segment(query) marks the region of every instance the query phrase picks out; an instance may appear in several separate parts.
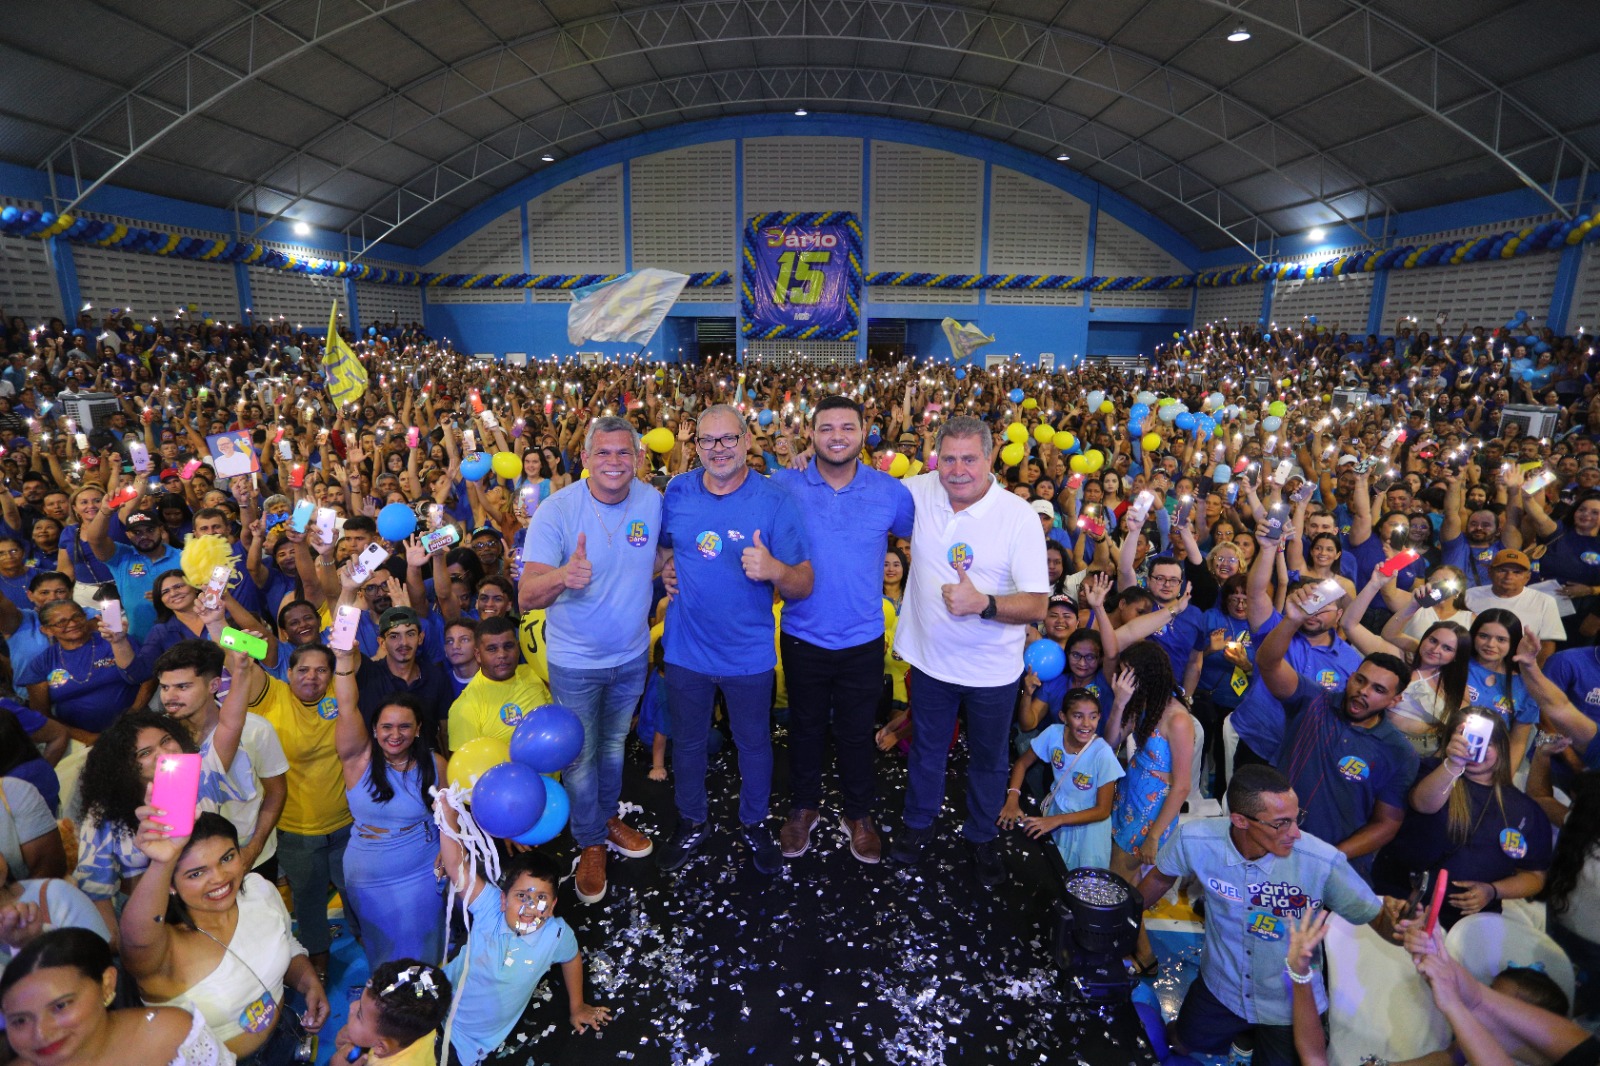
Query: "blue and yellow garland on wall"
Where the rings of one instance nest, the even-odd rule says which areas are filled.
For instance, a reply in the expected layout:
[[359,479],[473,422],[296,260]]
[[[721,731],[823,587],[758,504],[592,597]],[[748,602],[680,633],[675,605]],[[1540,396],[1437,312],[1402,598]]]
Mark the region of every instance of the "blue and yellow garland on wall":
[[[1572,218],[1502,233],[1420,246],[1408,244],[1356,253],[1315,264],[1258,264],[1184,275],[1100,277],[1092,276],[985,274],[969,275],[893,272],[860,273],[860,229],[856,226],[854,302],[858,308],[862,287],[966,290],[1123,292],[1234,286],[1276,280],[1320,279],[1391,270],[1407,270],[1514,258],[1574,246],[1600,235],[1599,209]],[[386,285],[475,289],[570,289],[614,279],[618,275],[494,274],[449,274],[384,268],[328,258],[292,255],[256,242],[191,237],[159,229],[125,225],[8,205],[0,210],[0,235],[46,239],[58,237],[77,244],[180,259],[247,264],[315,276],[345,278]],[[689,287],[709,288],[733,284],[731,271],[691,273]],[[835,213],[792,214],[772,213],[750,221],[825,218]]]

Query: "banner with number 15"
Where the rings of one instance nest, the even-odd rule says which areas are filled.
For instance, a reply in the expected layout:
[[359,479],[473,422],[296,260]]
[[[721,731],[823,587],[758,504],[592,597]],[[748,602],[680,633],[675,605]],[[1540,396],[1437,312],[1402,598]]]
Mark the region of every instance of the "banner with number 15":
[[772,213],[751,218],[745,229],[741,276],[741,299],[744,336],[753,339],[786,338],[848,340],[858,336],[863,273],[860,226],[853,214],[842,212],[808,213]]

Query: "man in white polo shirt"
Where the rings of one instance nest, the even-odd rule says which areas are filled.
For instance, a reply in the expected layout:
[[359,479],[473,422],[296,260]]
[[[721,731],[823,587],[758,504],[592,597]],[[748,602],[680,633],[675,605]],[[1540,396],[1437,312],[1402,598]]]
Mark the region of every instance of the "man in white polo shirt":
[[1522,551],[1503,548],[1493,556],[1489,569],[1490,585],[1470,587],[1465,593],[1466,607],[1476,615],[1493,608],[1502,608],[1515,614],[1521,622],[1525,632],[1533,632],[1542,643],[1538,660],[1541,664],[1553,653],[1556,643],[1568,639],[1556,599],[1545,592],[1527,587],[1531,570],[1530,558]]
[[1005,871],[998,852],[996,823],[1006,795],[1010,731],[1025,642],[1024,626],[1044,618],[1049,585],[1042,525],[1028,504],[996,482],[990,471],[992,442],[988,426],[977,418],[956,417],[943,424],[936,439],[937,471],[906,480],[917,507],[906,596],[895,639],[895,651],[912,666],[909,691],[916,725],[911,747],[903,829],[890,852],[895,861],[912,864],[924,857],[943,798],[949,741],[959,712],[965,711],[969,746],[968,817],[962,831],[972,850],[979,882],[990,889],[1004,881]]

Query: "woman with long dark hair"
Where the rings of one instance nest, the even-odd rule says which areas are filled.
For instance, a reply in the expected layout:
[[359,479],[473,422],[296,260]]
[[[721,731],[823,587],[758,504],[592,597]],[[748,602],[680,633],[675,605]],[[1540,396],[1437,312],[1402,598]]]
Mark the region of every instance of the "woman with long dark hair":
[[[1449,739],[1438,756],[1424,758],[1408,798],[1408,809],[1396,837],[1380,851],[1373,865],[1373,885],[1380,892],[1401,897],[1410,891],[1412,873],[1447,868],[1452,883],[1439,919],[1447,929],[1463,916],[1482,911],[1499,912],[1503,900],[1533,897],[1543,889],[1551,858],[1551,826],[1540,806],[1512,784],[1510,737],[1503,718],[1488,708],[1468,706],[1456,709],[1441,727]],[[1463,731],[1473,717],[1492,722],[1489,745],[1482,761],[1472,762]]]
[[1514,656],[1522,642],[1524,633],[1520,619],[1510,611],[1491,607],[1475,617],[1469,633],[1471,653],[1465,685],[1459,697],[1450,689],[1448,679],[1445,695],[1445,714],[1452,715],[1464,704],[1491,707],[1506,724],[1510,732],[1510,752],[1511,772],[1515,774],[1527,752],[1534,727],[1538,723],[1540,710],[1520,675],[1521,666]]
[[[1187,702],[1174,677],[1169,656],[1159,645],[1142,641],[1120,652],[1120,668],[1112,682],[1114,697],[1106,739],[1116,751],[1130,735],[1136,748],[1126,776],[1118,782],[1112,817],[1113,837],[1111,871],[1131,884],[1139,883],[1141,866],[1153,865],[1159,848],[1177,825],[1178,816],[1191,790],[1191,772],[1195,751],[1195,733]],[[1137,975],[1153,975],[1158,964],[1142,924],[1134,960]]]
[[347,799],[354,822],[344,859],[345,887],[361,926],[363,945],[370,969],[396,958],[415,958],[441,963],[444,949],[445,915],[438,872],[439,840],[429,791],[445,776],[445,762],[430,748],[425,710],[415,696],[405,692],[384,699],[369,727],[360,712],[353,651],[335,651],[334,692],[339,709],[334,742],[342,767]]
[[1575,777],[1567,789],[1570,800],[1550,862],[1541,899],[1547,904],[1547,931],[1575,962],[1581,974],[1589,975],[1577,988],[1573,1004],[1576,1017],[1590,1014],[1600,1002],[1600,771],[1590,770]]
[[70,927],[44,932],[13,957],[0,978],[0,1007],[6,1020],[6,1039],[20,1060],[33,1066],[84,1066],[111,1061],[145,1064],[167,1063],[171,1066],[226,1066],[235,1058],[220,1046],[197,1011],[174,1009],[109,1009],[116,996],[118,973],[107,941],[87,929]]

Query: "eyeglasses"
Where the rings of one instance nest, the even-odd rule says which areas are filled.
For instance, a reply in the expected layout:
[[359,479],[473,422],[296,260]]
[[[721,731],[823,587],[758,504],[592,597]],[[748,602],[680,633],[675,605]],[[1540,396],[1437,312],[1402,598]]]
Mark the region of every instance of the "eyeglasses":
[[695,438],[697,446],[707,451],[730,450],[735,447],[744,434],[743,433],[713,437],[700,436]]
[[1308,814],[1307,810],[1299,809],[1294,819],[1281,819],[1270,822],[1264,821],[1248,814],[1239,813],[1248,820],[1263,826],[1275,832],[1281,833],[1292,826],[1302,826]]
[[1100,659],[1099,653],[1093,652],[1075,652],[1070,653],[1069,657],[1072,661],[1083,662],[1094,662]]

